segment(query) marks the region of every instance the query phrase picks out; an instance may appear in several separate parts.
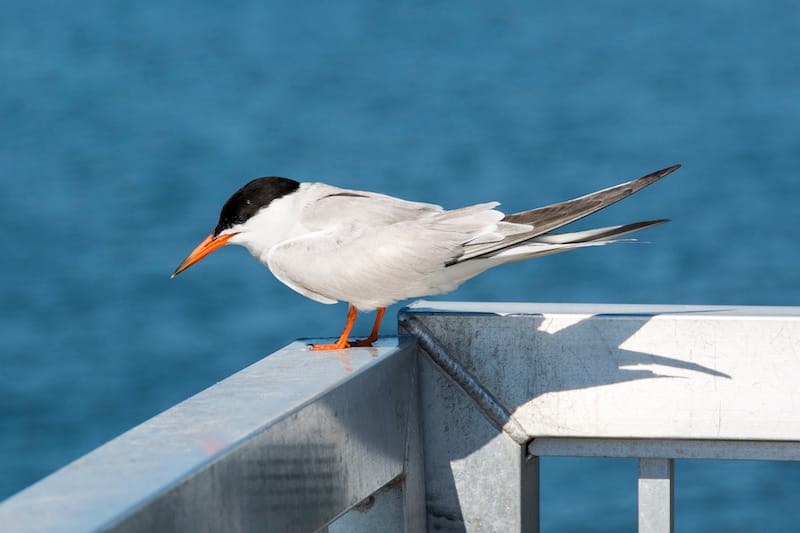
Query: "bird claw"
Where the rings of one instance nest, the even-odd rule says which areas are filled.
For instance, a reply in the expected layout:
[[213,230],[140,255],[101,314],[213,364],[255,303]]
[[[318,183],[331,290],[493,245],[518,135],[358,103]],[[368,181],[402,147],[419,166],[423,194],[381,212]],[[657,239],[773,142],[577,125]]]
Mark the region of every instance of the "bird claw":
[[307,348],[311,351],[325,351],[361,347],[371,347],[376,339],[377,338],[366,338],[368,339],[358,340],[350,342],[346,341],[329,344],[309,344]]
[[307,348],[311,351],[327,351],[345,349],[351,347],[351,343],[347,342],[342,343],[338,342],[331,344],[309,344]]
[[373,343],[375,339],[368,339],[370,338],[362,340],[354,341],[349,345],[352,347],[372,347]]

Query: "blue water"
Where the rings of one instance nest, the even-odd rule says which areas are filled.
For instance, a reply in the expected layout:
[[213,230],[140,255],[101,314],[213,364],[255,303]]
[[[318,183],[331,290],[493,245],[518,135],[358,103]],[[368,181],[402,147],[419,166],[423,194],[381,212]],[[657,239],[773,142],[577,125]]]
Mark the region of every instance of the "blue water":
[[[587,250],[504,267],[470,282],[446,298],[464,300],[798,305],[800,296],[800,2],[678,1],[651,5],[635,0],[540,5],[503,2],[448,3],[207,1],[109,2],[5,2],[0,20],[0,224],[0,498],[6,497],[123,431],[299,337],[338,334],[345,308],[312,303],[283,286],[242,249],[226,248],[171,282],[168,274],[213,227],[222,201],[249,178],[269,174],[319,180],[453,206],[498,199],[511,212],[570,198],[680,161],[683,170],[591,220],[595,225],[669,216],[674,221],[642,235],[652,244]],[[790,464],[690,462],[677,464],[677,526],[682,531],[800,528],[798,467]],[[542,503],[544,531],[621,531],[635,528],[635,461],[545,460]],[[382,333],[395,331],[390,317]]]

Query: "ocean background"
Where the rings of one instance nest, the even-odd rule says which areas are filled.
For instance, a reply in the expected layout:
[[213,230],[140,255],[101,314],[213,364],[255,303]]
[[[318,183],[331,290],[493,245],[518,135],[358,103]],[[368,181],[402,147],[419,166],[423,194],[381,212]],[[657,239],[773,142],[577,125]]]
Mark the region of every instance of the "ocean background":
[[[685,167],[654,186],[578,225],[584,227],[666,217],[674,220],[640,235],[651,244],[588,249],[499,268],[438,299],[500,301],[776,305],[800,305],[800,3],[793,1],[559,2],[442,2],[108,1],[79,3],[11,0],[3,3],[0,34],[0,500],[12,494],[139,423],[298,338],[339,335],[346,307],[315,304],[280,284],[242,248],[227,247],[172,281],[168,275],[215,225],[220,207],[230,194],[251,178],[270,174],[321,181],[455,207],[494,199],[509,213],[571,198],[680,162]],[[800,465],[792,463],[683,461],[676,464],[676,527],[678,531],[800,530]],[[636,528],[636,461],[627,460],[547,459],[542,462],[542,526],[544,531],[630,531]],[[394,334],[397,306],[389,309],[382,334]],[[368,316],[355,329],[365,335],[372,323]]]

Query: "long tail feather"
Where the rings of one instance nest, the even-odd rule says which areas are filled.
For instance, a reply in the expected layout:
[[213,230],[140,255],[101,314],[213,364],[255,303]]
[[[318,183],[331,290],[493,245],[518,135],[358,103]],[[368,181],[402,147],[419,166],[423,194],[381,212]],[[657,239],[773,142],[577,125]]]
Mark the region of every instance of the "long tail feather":
[[569,233],[548,234],[530,240],[512,247],[503,249],[495,253],[482,257],[489,258],[502,259],[502,262],[513,262],[530,258],[558,253],[582,247],[603,245],[619,241],[620,238],[631,233],[668,222],[667,218],[658,220],[646,221]]
[[670,219],[658,219],[660,220],[645,221],[615,226],[600,228],[578,232],[564,233],[552,233],[532,239],[532,242],[538,242],[554,244],[566,244],[573,243],[603,241],[618,238],[631,233],[668,222]]
[[547,234],[551,231],[580,219],[617,202],[652,184],[678,169],[682,165],[674,165],[631,181],[571,200],[532,210],[505,216],[502,222],[532,226],[532,230],[515,233],[498,242],[473,244],[465,246],[463,254],[449,263],[448,266],[475,258],[482,257],[495,256],[503,250],[515,247],[522,243]]

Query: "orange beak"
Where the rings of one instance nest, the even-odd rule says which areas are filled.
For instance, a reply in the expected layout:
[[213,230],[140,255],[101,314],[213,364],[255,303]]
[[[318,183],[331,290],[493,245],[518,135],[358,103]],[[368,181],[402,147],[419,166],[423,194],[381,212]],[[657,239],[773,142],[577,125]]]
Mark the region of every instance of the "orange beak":
[[170,278],[173,278],[214,251],[225,245],[230,238],[237,234],[235,233],[221,235],[215,238],[213,233],[207,236],[189,255],[172,274]]

